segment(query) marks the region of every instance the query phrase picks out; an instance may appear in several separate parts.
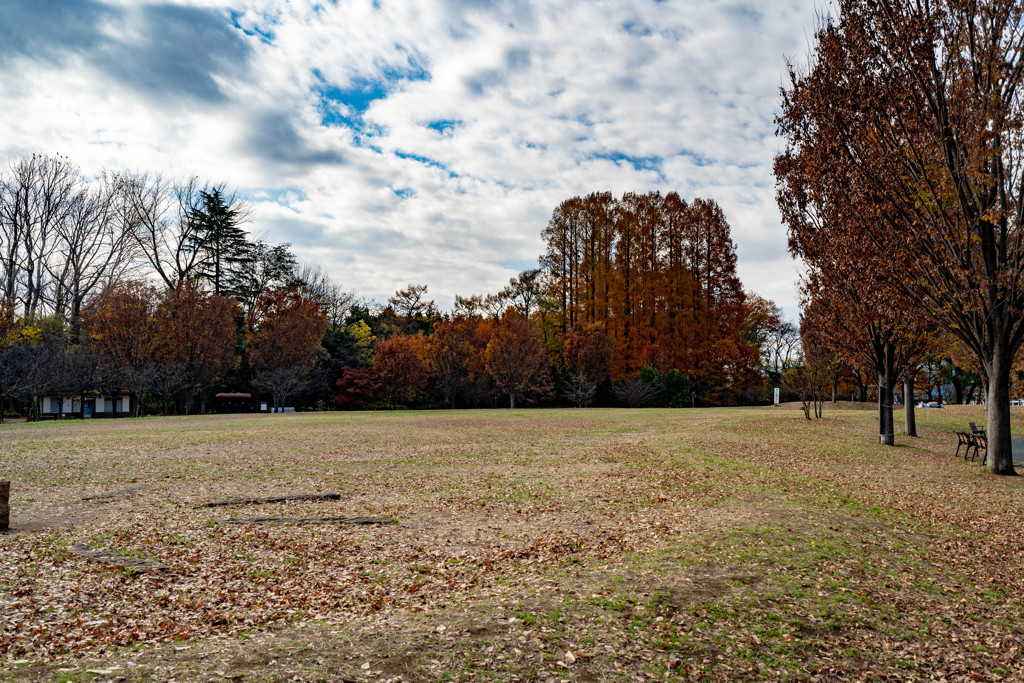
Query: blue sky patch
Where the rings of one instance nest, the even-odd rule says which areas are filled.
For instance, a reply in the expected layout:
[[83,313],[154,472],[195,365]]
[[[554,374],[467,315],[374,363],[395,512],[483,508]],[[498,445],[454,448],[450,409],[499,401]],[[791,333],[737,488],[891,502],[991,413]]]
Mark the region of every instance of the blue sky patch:
[[374,101],[385,99],[402,81],[419,81],[430,80],[430,74],[413,56],[409,56],[407,64],[402,66],[391,66],[383,68],[378,78],[365,77],[354,79],[349,87],[343,88],[329,82],[318,68],[312,72],[318,82],[314,89],[320,96],[321,124],[327,126],[343,126],[358,130],[365,130],[363,117]]
[[460,120],[435,120],[426,124],[426,127],[439,133],[442,135],[451,135],[455,129],[464,125],[464,122]]
[[362,117],[374,101],[385,98],[389,91],[387,82],[366,80],[358,81],[352,87],[344,89],[328,83],[318,69],[312,72],[319,82],[316,88],[320,98],[321,123],[326,126],[345,126],[357,129],[362,128]]
[[661,172],[662,158],[653,156],[649,157],[640,157],[628,155],[617,151],[604,153],[595,154],[590,158],[597,159],[608,160],[618,164],[624,163],[628,164],[638,171],[649,170]]
[[701,167],[707,166],[713,164],[714,160],[709,159],[703,155],[689,150],[682,150],[678,155],[689,158],[693,160],[696,166]]
[[430,158],[418,155],[396,151],[395,156],[404,160],[411,160],[419,163],[423,165],[438,169],[447,172],[450,178],[459,178],[458,174],[452,171],[444,164]]

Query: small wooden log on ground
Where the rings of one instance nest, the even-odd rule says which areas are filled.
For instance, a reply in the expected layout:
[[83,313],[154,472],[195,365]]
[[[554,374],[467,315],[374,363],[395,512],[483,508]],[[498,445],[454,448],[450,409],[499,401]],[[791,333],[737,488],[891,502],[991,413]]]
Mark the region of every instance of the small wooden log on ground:
[[110,500],[135,493],[149,488],[149,486],[138,486],[107,493],[88,496],[82,498],[83,501],[106,500]]
[[170,569],[167,565],[156,561],[133,557],[119,554],[112,551],[94,548],[84,545],[75,545],[70,548],[71,552],[105,563],[120,566],[134,573],[142,573],[150,569],[166,572]]
[[348,524],[357,525],[396,524],[397,520],[389,518],[359,517],[343,518],[339,517],[329,518],[289,518],[259,517],[250,519],[232,518],[220,522],[227,524],[260,524],[264,523],[277,524],[287,523],[304,524]]
[[245,504],[251,504],[274,503],[292,501],[319,500],[338,500],[342,497],[337,493],[329,493],[325,494],[304,494],[262,498],[240,498],[220,501],[208,502],[199,507],[210,507]]
[[10,481],[4,480],[0,482],[0,533],[9,530],[10,510],[9,502],[10,486]]

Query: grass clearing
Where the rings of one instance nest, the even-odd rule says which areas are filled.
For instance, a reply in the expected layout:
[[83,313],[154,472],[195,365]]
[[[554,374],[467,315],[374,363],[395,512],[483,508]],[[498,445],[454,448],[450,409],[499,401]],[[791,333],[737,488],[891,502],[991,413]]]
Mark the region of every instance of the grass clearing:
[[[988,477],[979,465],[955,460],[952,429],[985,417],[976,406],[918,412],[920,439],[898,438],[900,448],[875,446],[873,411],[828,409],[823,420],[811,422],[786,407],[707,410],[561,410],[304,414],[102,421],[0,426],[0,463],[12,483],[13,533],[0,537],[0,672],[13,680],[207,680],[578,680],[948,679],[997,680],[1024,678],[1022,479]],[[253,517],[393,517],[399,525],[367,527],[320,525],[224,525],[224,518]],[[167,564],[171,572],[136,575],[68,552],[78,543]],[[210,500],[318,492],[341,492],[341,500],[200,509]],[[116,499],[82,502],[81,497],[141,486],[148,487]]]

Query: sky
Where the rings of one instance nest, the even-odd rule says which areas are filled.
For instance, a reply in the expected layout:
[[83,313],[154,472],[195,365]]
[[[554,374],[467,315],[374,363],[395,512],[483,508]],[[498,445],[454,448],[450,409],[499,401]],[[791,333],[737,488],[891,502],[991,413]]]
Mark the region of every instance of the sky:
[[444,310],[456,295],[496,292],[517,272],[535,266],[544,248],[540,233],[561,200],[595,191],[675,192],[718,200],[731,224],[743,286],[779,303],[795,318],[797,265],[789,256],[774,196],[773,159],[783,147],[773,123],[788,59],[804,60],[821,0],[235,0],[4,0],[0,5],[0,164],[27,153],[64,154],[91,176],[105,169],[159,173],[170,178],[194,175],[238,189],[253,205],[251,231],[275,243],[289,242],[300,259],[321,266],[343,286],[378,302],[409,283],[425,284]]

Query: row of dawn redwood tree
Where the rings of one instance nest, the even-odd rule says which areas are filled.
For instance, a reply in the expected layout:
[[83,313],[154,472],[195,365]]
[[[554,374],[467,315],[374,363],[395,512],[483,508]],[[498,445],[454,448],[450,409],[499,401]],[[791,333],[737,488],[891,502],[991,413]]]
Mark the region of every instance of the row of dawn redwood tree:
[[736,273],[736,253],[722,209],[712,200],[696,199],[688,204],[675,193],[626,194],[618,201],[608,192],[567,199],[555,211],[543,234],[548,247],[542,259],[549,285],[548,292],[557,304],[558,338],[566,340],[575,326],[593,326],[610,339],[613,351],[613,378],[620,379],[635,374],[647,365],[663,371],[675,369],[690,376],[694,389],[714,402],[735,402],[743,387],[759,381],[760,350],[746,332],[752,310]]
[[848,328],[863,336],[879,376],[881,441],[891,443],[891,389],[902,369],[912,364],[923,334],[931,331],[952,336],[973,354],[986,384],[989,434],[988,469],[995,474],[1014,474],[1010,438],[1009,394],[1011,365],[1024,339],[1024,186],[1024,146],[1022,100],[1024,81],[1024,5],[1014,0],[930,0],[837,0],[835,14],[822,22],[806,69],[792,69],[778,124],[788,146],[776,162],[780,206],[789,225],[792,251],[806,261],[810,273],[805,291],[809,312],[835,337]]

